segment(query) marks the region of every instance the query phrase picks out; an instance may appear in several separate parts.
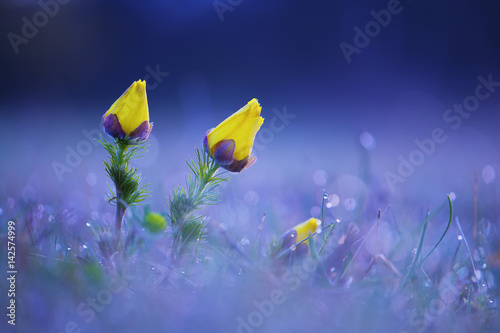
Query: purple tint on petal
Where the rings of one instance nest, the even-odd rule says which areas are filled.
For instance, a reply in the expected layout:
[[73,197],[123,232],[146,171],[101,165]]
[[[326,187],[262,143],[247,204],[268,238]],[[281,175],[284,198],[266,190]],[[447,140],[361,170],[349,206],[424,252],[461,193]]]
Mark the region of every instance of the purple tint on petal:
[[234,159],[235,143],[235,141],[231,139],[226,139],[228,140],[222,140],[215,145],[215,147],[213,157],[221,166],[226,166],[232,163]]
[[138,127],[131,132],[129,136],[131,140],[137,139],[138,141],[142,141],[148,138],[152,128],[153,123],[149,124],[147,120],[143,122],[138,126]]
[[220,166],[231,172],[239,173],[240,172],[246,168],[248,163],[248,158],[244,158],[246,159],[240,160],[234,159],[231,164],[227,165],[222,165]]
[[114,138],[119,139],[123,139],[126,137],[126,133],[123,130],[120,124],[116,115],[114,114],[110,114],[104,118],[103,119],[103,123],[104,131],[109,135]]
[[208,136],[211,131],[212,130],[208,130],[206,133],[205,138],[204,136],[203,144],[205,151],[206,152],[210,154],[210,150],[208,146]]

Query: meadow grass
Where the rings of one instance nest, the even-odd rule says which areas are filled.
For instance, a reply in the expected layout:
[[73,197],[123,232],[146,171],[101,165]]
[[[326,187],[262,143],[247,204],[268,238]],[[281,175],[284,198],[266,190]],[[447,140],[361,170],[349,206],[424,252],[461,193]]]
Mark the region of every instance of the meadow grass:
[[[144,207],[131,207],[124,229],[126,237],[122,249],[115,248],[112,224],[91,220],[81,221],[70,211],[47,213],[39,203],[17,204],[9,210],[17,224],[18,263],[21,274],[18,301],[20,305],[19,328],[50,332],[63,331],[68,322],[74,322],[82,332],[119,330],[132,332],[142,328],[152,330],[168,328],[183,331],[253,331],[258,332],[316,330],[378,331],[413,332],[436,331],[490,331],[498,328],[497,262],[492,244],[496,241],[492,224],[484,217],[477,222],[474,246],[469,241],[449,195],[446,204],[406,224],[389,212],[398,208],[393,206],[378,211],[374,219],[367,218],[360,222],[330,218],[325,211],[326,192],[323,197],[321,210],[322,230],[288,248],[282,248],[279,235],[265,228],[269,216],[263,215],[253,236],[241,241],[242,235],[210,219],[201,208],[218,202],[217,186],[226,180],[207,156],[197,150],[195,161],[188,163],[190,172],[186,179],[186,188],[176,188],[168,199],[167,228],[161,232],[152,232],[144,227]],[[383,223],[395,229],[390,248],[384,245]],[[296,251],[307,239],[309,244],[306,252]],[[110,287],[117,282],[122,288]]]

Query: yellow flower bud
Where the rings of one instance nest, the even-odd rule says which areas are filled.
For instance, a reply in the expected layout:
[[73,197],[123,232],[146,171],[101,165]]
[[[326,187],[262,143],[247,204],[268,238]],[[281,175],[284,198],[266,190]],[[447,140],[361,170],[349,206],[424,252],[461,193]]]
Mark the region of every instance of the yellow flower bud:
[[260,116],[261,108],[257,100],[253,98],[250,102],[225,120],[216,127],[208,131],[204,139],[205,150],[218,162],[220,166],[232,172],[239,172],[255,163],[256,157],[251,155],[256,134],[265,120]]
[[149,115],[146,91],[146,81],[139,80],[134,82],[110,108],[103,116],[104,131],[111,136],[117,139],[123,139],[127,138],[142,141],[148,138],[151,131],[153,124],[149,122]]
[[[282,249],[287,249],[298,243],[297,248],[302,248],[306,247],[308,252],[309,246],[308,237],[316,232],[321,226],[321,220],[315,218],[311,218],[306,221],[299,224],[294,227],[286,232],[282,237]],[[304,241],[302,240],[307,239]]]

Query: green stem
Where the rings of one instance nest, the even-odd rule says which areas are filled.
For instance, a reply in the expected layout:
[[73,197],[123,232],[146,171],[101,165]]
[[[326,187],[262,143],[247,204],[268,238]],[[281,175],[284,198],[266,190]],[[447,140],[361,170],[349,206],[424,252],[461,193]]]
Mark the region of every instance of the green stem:
[[428,211],[426,217],[421,233],[415,256],[410,267],[409,271],[405,277],[402,286],[403,287],[409,282],[417,266],[422,249],[425,235],[428,224],[430,213],[430,211]]
[[323,189],[323,193],[321,211],[321,225],[322,231],[323,245],[325,244],[326,238],[324,230],[325,228],[324,215],[324,211],[325,201],[328,197],[327,193],[326,193],[325,189]]
[[[121,184],[121,179],[115,179],[116,197],[116,218],[115,222],[116,244],[120,243],[119,242],[121,237],[123,220],[126,209],[126,207],[123,202]],[[128,147],[127,143],[123,141],[117,141],[117,150],[118,148],[117,154],[118,158],[117,165],[118,168],[126,168],[124,161],[124,155]]]

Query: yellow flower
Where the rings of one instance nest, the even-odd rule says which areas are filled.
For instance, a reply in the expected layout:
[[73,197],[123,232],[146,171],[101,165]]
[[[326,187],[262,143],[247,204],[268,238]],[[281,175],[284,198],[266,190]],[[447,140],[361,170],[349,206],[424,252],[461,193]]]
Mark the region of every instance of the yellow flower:
[[264,120],[260,115],[261,108],[256,98],[254,98],[243,107],[225,120],[216,127],[208,131],[204,139],[204,146],[206,151],[218,162],[220,166],[232,172],[239,172],[255,163],[256,157],[251,155],[255,137]]
[[149,115],[146,91],[146,81],[139,80],[134,82],[110,108],[103,116],[103,123],[105,132],[114,138],[122,140],[126,138],[133,139],[140,141],[147,139],[151,131],[153,124],[149,122]]
[[[315,218],[311,218],[306,221],[299,224],[294,227],[286,232],[282,237],[282,249],[288,249],[297,243],[297,249],[304,249],[305,246],[309,251],[309,241],[308,237],[316,232],[321,226],[321,220]],[[302,240],[307,239],[304,241]]]

